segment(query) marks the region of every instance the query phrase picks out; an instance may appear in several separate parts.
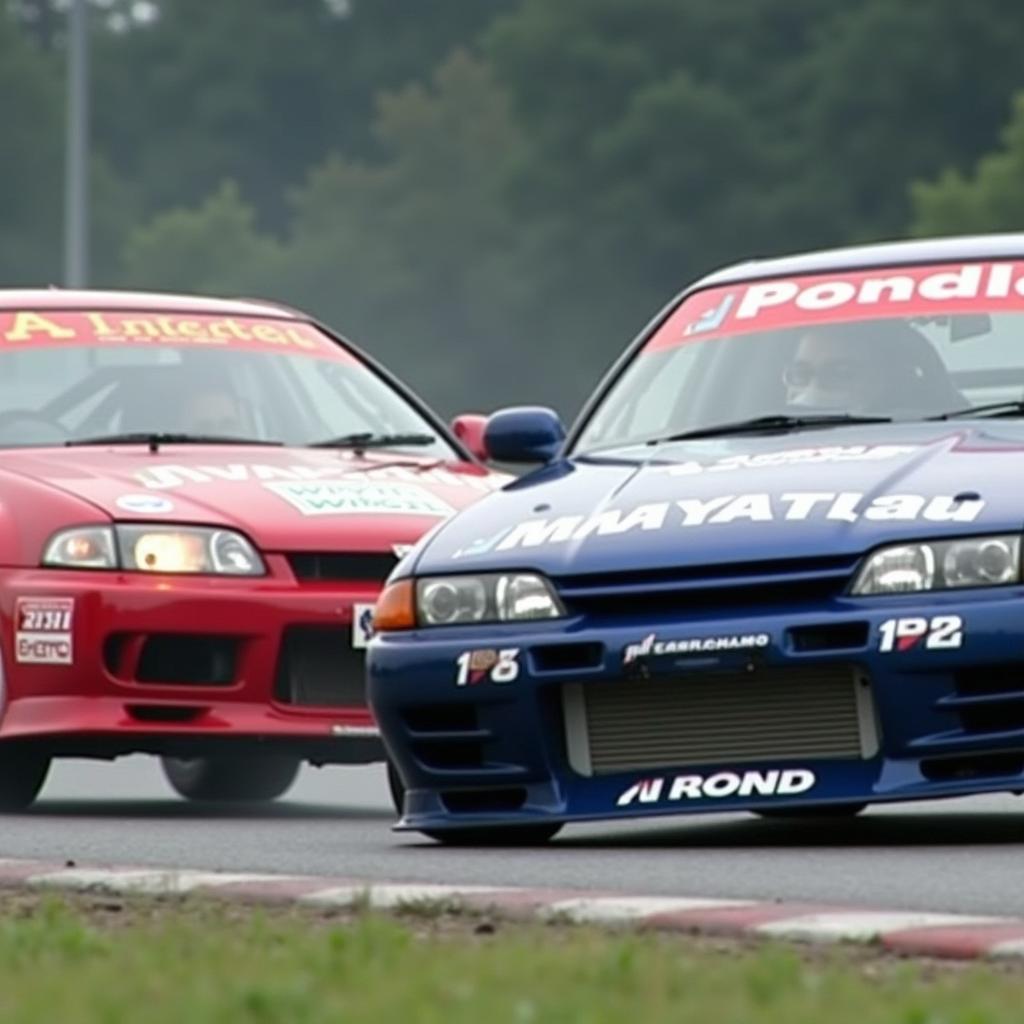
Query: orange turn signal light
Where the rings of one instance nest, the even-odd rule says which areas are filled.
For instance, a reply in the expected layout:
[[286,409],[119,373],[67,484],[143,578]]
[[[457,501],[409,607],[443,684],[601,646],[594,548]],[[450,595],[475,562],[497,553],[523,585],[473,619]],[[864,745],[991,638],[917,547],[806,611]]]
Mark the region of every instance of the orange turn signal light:
[[388,585],[380,595],[375,606],[373,622],[374,632],[384,632],[413,629],[416,625],[414,582],[410,579],[402,579]]

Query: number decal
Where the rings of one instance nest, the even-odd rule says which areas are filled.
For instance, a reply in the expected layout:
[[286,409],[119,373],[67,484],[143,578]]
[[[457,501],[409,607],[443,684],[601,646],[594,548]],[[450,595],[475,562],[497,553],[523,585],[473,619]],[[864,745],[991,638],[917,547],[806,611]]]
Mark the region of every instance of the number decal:
[[879,628],[880,636],[879,651],[883,653],[905,652],[917,647],[923,638],[923,647],[928,650],[959,649],[963,644],[963,622],[961,616],[951,615],[942,615],[927,619],[919,617],[910,617],[886,620]]
[[462,652],[456,660],[456,686],[475,685],[488,678],[495,684],[511,683],[518,678],[520,667],[518,659],[519,648],[498,650],[492,649],[483,649]]

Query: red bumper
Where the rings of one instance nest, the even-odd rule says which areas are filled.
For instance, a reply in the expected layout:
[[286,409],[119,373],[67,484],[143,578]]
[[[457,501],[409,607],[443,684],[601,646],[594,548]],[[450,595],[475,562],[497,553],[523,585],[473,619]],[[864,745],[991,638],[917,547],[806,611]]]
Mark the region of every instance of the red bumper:
[[189,755],[220,745],[249,741],[288,749],[317,762],[375,760],[383,755],[363,693],[362,651],[353,646],[353,606],[372,603],[380,587],[369,583],[298,584],[290,574],[285,558],[267,558],[271,576],[258,580],[145,576],[107,572],[0,569],[0,627],[2,631],[4,689],[0,715],[0,739],[35,741],[62,755],[89,754],[107,756],[136,751]]

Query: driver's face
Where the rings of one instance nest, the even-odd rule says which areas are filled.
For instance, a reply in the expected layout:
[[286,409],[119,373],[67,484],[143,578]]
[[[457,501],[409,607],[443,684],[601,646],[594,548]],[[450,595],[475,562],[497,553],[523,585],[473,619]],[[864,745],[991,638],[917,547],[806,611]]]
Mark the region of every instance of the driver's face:
[[864,404],[871,398],[871,384],[874,373],[863,345],[846,338],[810,333],[800,340],[795,355],[784,371],[784,381],[787,391],[787,400],[790,404],[840,409],[846,411]]
[[188,430],[198,433],[235,435],[243,431],[244,426],[237,403],[231,395],[220,391],[208,391],[200,393],[193,398],[188,411]]

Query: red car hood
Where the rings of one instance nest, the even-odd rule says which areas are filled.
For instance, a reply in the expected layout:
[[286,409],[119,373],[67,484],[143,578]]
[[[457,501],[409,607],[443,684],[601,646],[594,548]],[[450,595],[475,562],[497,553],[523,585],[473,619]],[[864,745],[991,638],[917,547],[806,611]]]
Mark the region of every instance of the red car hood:
[[430,527],[511,479],[468,463],[375,452],[359,457],[347,450],[226,446],[167,446],[154,453],[136,447],[9,450],[0,457],[0,465],[7,472],[30,478],[85,500],[114,519],[125,521],[157,521],[236,526],[265,550],[387,550],[394,544],[413,543]]

